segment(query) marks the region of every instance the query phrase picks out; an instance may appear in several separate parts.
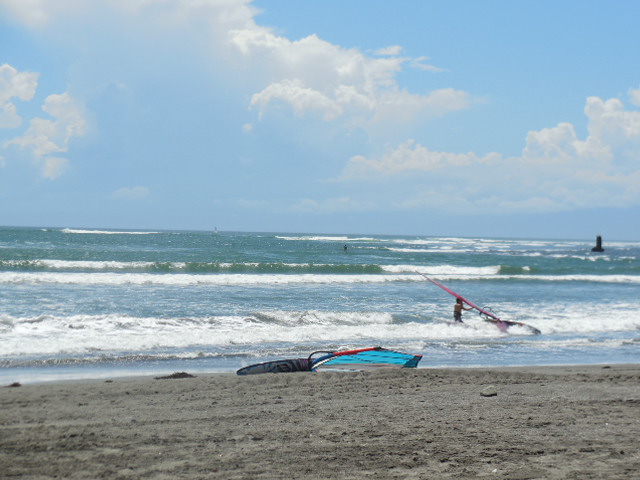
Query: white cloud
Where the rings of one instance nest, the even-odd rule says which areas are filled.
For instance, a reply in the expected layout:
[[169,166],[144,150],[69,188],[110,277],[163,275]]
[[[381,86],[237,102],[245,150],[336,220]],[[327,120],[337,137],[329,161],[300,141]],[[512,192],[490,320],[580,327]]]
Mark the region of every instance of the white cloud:
[[22,118],[17,114],[17,110],[14,104],[10,102],[5,103],[0,105],[0,128],[12,128],[17,127],[22,123]]
[[410,93],[405,90],[396,90],[389,92],[382,92],[374,101],[373,115],[371,121],[376,124],[393,121],[394,124],[401,123],[409,123],[421,114],[427,118],[433,118],[445,115],[450,112],[469,108],[472,102],[468,93],[450,88],[446,88],[433,91],[426,95],[419,95]]
[[46,10],[47,4],[47,0],[1,0],[0,5],[8,10],[26,24],[31,26],[38,27],[47,23],[48,17]]
[[537,131],[530,131],[527,136],[525,148],[523,152],[523,158],[533,165],[542,165],[549,164],[557,166],[563,163],[570,163],[577,158],[581,143],[577,138],[575,130],[572,124],[568,123],[561,123],[555,127],[547,128]]
[[447,152],[434,152],[412,140],[403,143],[395,149],[377,157],[354,156],[348,162],[337,180],[347,183],[373,181],[400,185],[401,192],[396,192],[397,208],[424,208],[428,206],[458,213],[487,212],[551,212],[569,209],[607,206],[624,207],[640,204],[640,111],[627,111],[619,100],[591,97],[586,100],[585,110],[588,120],[588,137],[579,139],[571,123],[561,123],[554,127],[528,132],[522,155],[505,159],[496,153],[480,157],[474,153],[458,154]]
[[119,189],[113,193],[113,197],[119,199],[140,199],[145,198],[149,196],[150,192],[149,188],[142,186],[137,186],[133,187],[124,187]]
[[270,29],[253,25],[249,28],[229,31],[229,42],[246,58],[247,62],[262,69],[264,77],[275,79],[259,92],[253,95],[250,106],[257,107],[262,117],[275,103],[288,104],[298,117],[309,111],[319,112],[326,121],[357,116],[360,120],[358,125],[366,128],[369,123],[391,122],[408,122],[419,116],[433,117],[470,107],[471,101],[468,93],[450,88],[432,91],[425,94],[413,94],[399,88],[396,77],[405,64],[429,71],[442,70],[423,63],[426,57],[404,58],[396,56],[402,51],[399,46],[387,47],[378,51],[383,57],[370,57],[355,49],[348,49],[326,42],[314,34],[296,41],[275,35]]
[[[386,125],[397,129],[416,118],[432,118],[471,107],[471,98],[467,92],[451,88],[415,93],[404,90],[398,85],[397,76],[403,69],[412,67],[429,71],[441,70],[425,63],[426,57],[401,57],[402,47],[398,45],[385,46],[371,56],[356,48],[346,48],[326,41],[313,34],[297,40],[291,40],[255,23],[257,11],[250,0],[106,0],[91,2],[72,0],[2,0],[6,9],[28,25],[35,27],[47,26],[51,31],[58,25],[90,25],[111,12],[118,14],[110,19],[121,18],[124,24],[113,28],[128,31],[128,25],[137,25],[146,38],[179,34],[178,48],[194,48],[193,39],[197,40],[196,52],[201,55],[208,48],[210,57],[200,63],[226,61],[225,71],[232,70],[245,88],[249,88],[247,107],[256,112],[261,120],[273,108],[285,106],[295,116],[317,115],[327,122],[338,122],[343,128],[361,128],[375,138]],[[190,37],[184,38],[185,27]],[[54,142],[43,148],[53,148]],[[65,38],[73,37],[67,32]],[[92,40],[83,33],[87,41]]]
[[629,96],[632,104],[638,107],[640,107],[640,88],[638,89],[630,89],[629,92]]
[[17,108],[12,101],[13,97],[23,101],[28,101],[32,100],[36,92],[38,83],[38,74],[30,72],[20,72],[13,67],[7,64],[0,65],[0,128],[14,128],[19,126],[22,121],[21,117],[17,114]]
[[5,146],[14,144],[23,148],[31,148],[36,159],[42,163],[44,176],[51,179],[56,178],[60,175],[67,163],[60,157],[50,157],[51,154],[67,152],[70,140],[85,133],[86,123],[82,108],[68,93],[51,95],[46,98],[42,110],[55,119],[35,118],[31,120],[29,128],[23,136],[6,142]]
[[624,107],[621,101],[617,99],[611,99],[604,101],[597,97],[588,97],[585,112],[589,120],[589,135],[595,137],[612,146],[618,146],[630,141],[634,141],[637,143],[640,138],[640,112],[636,111],[625,111]]
[[56,152],[63,152],[67,151],[69,141],[74,137],[84,134],[86,125],[82,107],[76,103],[68,93],[54,94],[47,97],[42,108],[44,112],[50,115],[54,120],[39,118],[32,119],[28,130],[24,136],[11,140],[8,144],[16,144],[22,147],[31,147],[38,158]]
[[402,47],[397,45],[395,45],[386,47],[380,49],[375,52],[377,55],[386,56],[395,56],[399,55],[402,51]]
[[461,154],[431,151],[413,140],[409,140],[396,149],[385,154],[378,158],[367,158],[363,156],[355,156],[351,158],[338,180],[344,181],[353,180],[362,180],[399,175],[406,172],[427,172],[440,169],[462,167],[483,161],[473,153]]
[[[84,133],[85,122],[81,110],[75,103],[68,94],[47,96],[42,110],[56,120],[33,118],[27,131],[23,136],[4,142],[4,146],[17,145],[23,148],[30,148],[41,167],[42,174],[45,178],[52,179],[58,178],[66,169],[68,165],[67,159],[50,154],[66,152],[69,140],[73,137]],[[15,128],[21,125],[22,119],[17,113],[16,107],[12,100],[16,98],[23,101],[30,101],[34,98],[38,85],[39,73],[27,72],[20,72],[9,64],[5,64],[0,67],[0,127]],[[31,3],[35,7],[37,2]]]
[[45,157],[42,162],[43,164],[43,175],[44,177],[52,180],[57,178],[63,174],[66,169],[68,165],[68,160],[64,158],[58,157]]
[[412,59],[410,63],[413,68],[419,69],[431,72],[437,73],[446,71],[445,69],[428,64],[424,62],[429,58],[422,56],[424,57],[419,57]]
[[304,86],[300,80],[286,80],[279,83],[274,83],[258,94],[254,94],[251,100],[251,106],[259,106],[263,109],[270,103],[276,100],[280,100],[289,104],[296,115],[301,116],[308,111],[318,111],[323,112],[323,117],[327,120],[331,120],[342,113],[342,107],[338,102],[325,95],[320,92]]
[[93,0],[89,1],[75,0],[0,0],[0,7],[27,26],[36,29],[42,29],[74,17],[83,19],[83,24],[88,24],[93,20],[103,22],[105,13],[114,12],[120,17],[125,15],[130,18],[139,17],[138,25],[143,29],[147,25],[155,25],[160,28],[168,29],[187,26],[193,27],[197,24],[205,24],[209,26],[209,34],[214,36],[218,42],[226,41],[226,33],[233,28],[250,28],[257,10],[249,4],[254,0]]
[[274,82],[260,92],[252,96],[250,107],[259,107],[261,117],[266,113],[267,109],[277,101],[288,104],[297,116],[302,116],[308,112],[316,111],[322,113],[323,118],[328,121],[333,120],[347,112],[353,115],[365,115],[368,120],[361,125],[385,123],[392,119],[394,123],[408,123],[419,116],[430,117],[441,116],[453,111],[469,108],[471,104],[471,99],[468,93],[450,88],[435,90],[426,95],[413,94],[405,90],[395,89],[373,89],[370,93],[360,85],[337,85],[333,88],[316,89],[306,84],[300,79],[287,79],[280,82]]

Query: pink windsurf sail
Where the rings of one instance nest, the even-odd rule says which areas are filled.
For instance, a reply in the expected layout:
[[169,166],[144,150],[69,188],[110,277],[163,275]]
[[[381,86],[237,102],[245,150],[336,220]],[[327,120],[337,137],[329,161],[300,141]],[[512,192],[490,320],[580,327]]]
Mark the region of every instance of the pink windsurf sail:
[[465,303],[480,313],[486,321],[494,323],[502,331],[506,331],[509,326],[518,326],[523,327],[534,334],[541,334],[541,331],[535,327],[522,322],[501,320],[501,319],[491,312],[474,304],[452,290],[429,277],[419,272],[416,272],[427,280],[453,296],[460,299]]

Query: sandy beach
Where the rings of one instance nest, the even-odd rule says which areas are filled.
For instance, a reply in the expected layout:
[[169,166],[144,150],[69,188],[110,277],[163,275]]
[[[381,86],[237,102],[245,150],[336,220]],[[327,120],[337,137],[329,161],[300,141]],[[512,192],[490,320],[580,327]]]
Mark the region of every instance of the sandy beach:
[[413,369],[364,373],[316,373],[275,374],[240,377],[232,374],[163,379],[153,377],[47,383],[0,388],[0,470],[2,478],[128,479],[262,479],[441,479],[482,478],[513,479],[620,479],[640,478],[640,365],[601,366],[529,367],[482,369]]

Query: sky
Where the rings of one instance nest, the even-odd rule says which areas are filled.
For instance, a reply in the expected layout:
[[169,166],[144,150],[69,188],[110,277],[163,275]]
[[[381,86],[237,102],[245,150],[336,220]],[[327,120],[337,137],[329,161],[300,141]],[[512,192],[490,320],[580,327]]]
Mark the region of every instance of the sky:
[[395,2],[375,0],[0,0],[0,225],[21,226],[375,234],[559,238],[640,240],[640,4],[635,0],[484,0],[407,0]]

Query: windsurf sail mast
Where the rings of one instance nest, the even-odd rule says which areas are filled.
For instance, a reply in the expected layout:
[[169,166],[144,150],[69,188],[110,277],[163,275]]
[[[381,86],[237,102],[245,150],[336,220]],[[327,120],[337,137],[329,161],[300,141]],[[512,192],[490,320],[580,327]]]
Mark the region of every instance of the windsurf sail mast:
[[479,312],[479,314],[483,316],[484,320],[494,323],[503,331],[509,326],[520,326],[525,328],[536,335],[541,334],[540,330],[530,325],[521,322],[513,321],[508,321],[502,320],[494,314],[486,309],[479,307],[447,287],[427,276],[419,272],[415,272],[453,296],[460,299],[468,305]]
[[465,303],[474,309],[476,309],[480,314],[484,315],[489,318],[496,322],[501,321],[499,317],[485,309],[479,307],[458,294],[447,287],[419,272],[416,272],[420,275],[435,285],[439,287],[453,296],[460,299]]

